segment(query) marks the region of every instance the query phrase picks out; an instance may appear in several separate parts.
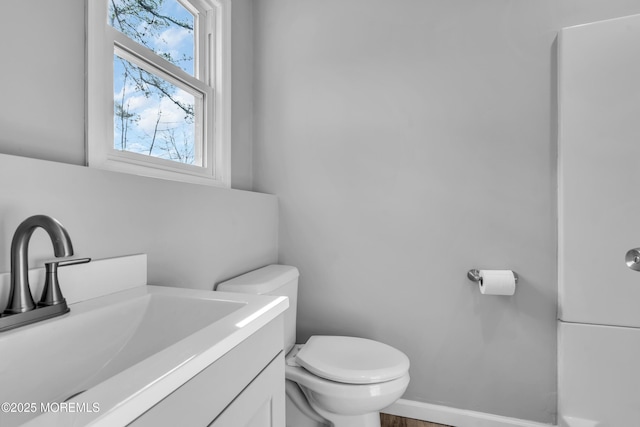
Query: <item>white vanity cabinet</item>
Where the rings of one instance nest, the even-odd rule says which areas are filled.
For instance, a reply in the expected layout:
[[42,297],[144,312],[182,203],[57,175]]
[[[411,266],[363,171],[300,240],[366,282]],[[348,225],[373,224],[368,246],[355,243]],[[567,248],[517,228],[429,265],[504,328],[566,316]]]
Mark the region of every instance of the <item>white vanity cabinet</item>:
[[285,427],[285,390],[283,340],[283,319],[280,315],[243,341],[128,425],[136,427],[153,426],[181,426],[185,427],[198,426],[229,427]]

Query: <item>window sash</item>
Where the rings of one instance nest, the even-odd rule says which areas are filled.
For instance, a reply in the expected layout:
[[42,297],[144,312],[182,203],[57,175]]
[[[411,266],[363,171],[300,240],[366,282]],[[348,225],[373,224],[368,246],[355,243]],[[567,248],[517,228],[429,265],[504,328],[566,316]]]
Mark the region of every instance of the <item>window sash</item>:
[[151,66],[172,77],[176,81],[182,82],[200,93],[204,93],[213,89],[209,84],[191,75],[179,67],[158,55],[150,49],[132,40],[114,28],[107,26],[107,32],[114,45],[119,51],[129,53],[135,57],[137,61],[142,62]]
[[[208,170],[208,167],[214,164],[211,151],[207,146],[208,131],[213,124],[207,122],[208,112],[212,103],[208,100],[213,97],[213,89],[196,80],[190,79],[195,85],[179,79],[168,73],[164,70],[157,67],[157,64],[151,64],[133,53],[120,47],[116,41],[114,48],[115,54],[144,70],[161,78],[175,86],[194,96],[195,122],[194,143],[195,157],[197,165],[187,165],[193,167],[189,170],[196,173],[200,170]],[[123,151],[115,148],[113,143],[110,148],[113,150],[110,154],[123,153]],[[154,159],[158,159],[165,160],[154,156],[148,156],[142,155],[143,158]],[[170,164],[176,163],[180,164],[180,162],[166,160]],[[191,78],[189,74],[185,73],[181,68],[177,69]],[[124,150],[127,155],[134,152]],[[164,162],[160,162],[159,165],[168,165]],[[170,65],[174,64],[166,62]]]

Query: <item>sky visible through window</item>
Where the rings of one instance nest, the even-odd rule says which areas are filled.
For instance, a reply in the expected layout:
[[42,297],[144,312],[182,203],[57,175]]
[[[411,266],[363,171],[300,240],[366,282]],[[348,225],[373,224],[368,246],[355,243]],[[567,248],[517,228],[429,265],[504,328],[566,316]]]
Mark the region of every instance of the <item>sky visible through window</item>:
[[[114,61],[114,148],[188,164],[202,165],[196,152],[197,130],[195,113],[201,98],[173,84],[151,69],[144,69],[115,54]],[[109,24],[129,37],[190,74],[194,75],[194,16],[175,0],[109,0]]]

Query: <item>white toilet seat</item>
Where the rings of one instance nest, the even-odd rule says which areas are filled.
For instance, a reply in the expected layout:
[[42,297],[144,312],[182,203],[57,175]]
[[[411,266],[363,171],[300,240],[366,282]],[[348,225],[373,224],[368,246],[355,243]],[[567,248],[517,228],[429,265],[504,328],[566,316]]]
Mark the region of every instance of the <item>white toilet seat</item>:
[[404,376],[408,371],[410,362],[407,356],[400,351],[386,344],[369,339],[341,336],[312,336],[300,349],[296,357],[296,362],[301,366],[319,377],[347,384],[370,384],[390,381]]
[[[316,340],[311,337],[307,343],[302,345],[295,345],[286,357],[285,378],[298,384],[303,391],[309,402],[316,410],[322,409],[335,414],[350,415],[357,415],[378,411],[400,398],[408,386],[410,379],[408,371],[409,361],[403,353],[384,344],[373,341],[365,344],[364,348],[376,347],[376,351],[380,349],[377,345],[388,347],[393,350],[389,359],[381,358],[375,366],[385,374],[374,372],[374,378],[393,378],[385,381],[374,382],[373,378],[363,377],[363,372],[356,369],[346,373],[348,365],[357,368],[356,363],[363,359],[351,359],[347,356],[354,354],[358,355],[358,351],[351,353],[347,350],[346,365],[338,364],[338,370],[332,370],[326,366],[332,366],[327,360],[339,361],[340,357],[324,359],[325,363],[324,370],[329,370],[327,376],[335,377],[336,373],[340,374],[341,381],[321,377],[302,366],[300,355],[311,341],[315,341],[314,347],[322,342],[335,343],[335,340]],[[322,364],[321,354],[332,353],[332,346],[328,350],[320,349],[316,355],[320,360],[313,360]],[[353,340],[354,346],[361,349],[355,342],[362,339],[354,339],[350,337],[330,337],[334,338],[345,338],[342,343]],[[350,383],[344,382],[344,378],[356,378],[361,383]],[[381,363],[386,359],[391,365],[386,367]]]

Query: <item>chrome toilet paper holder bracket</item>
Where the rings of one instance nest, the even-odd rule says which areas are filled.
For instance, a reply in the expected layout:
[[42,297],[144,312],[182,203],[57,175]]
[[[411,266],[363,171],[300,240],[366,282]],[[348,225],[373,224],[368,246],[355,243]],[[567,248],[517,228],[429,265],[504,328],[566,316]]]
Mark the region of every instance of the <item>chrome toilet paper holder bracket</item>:
[[[480,271],[477,269],[472,269],[467,272],[467,275],[468,279],[474,282],[478,282],[478,284],[481,280]],[[516,285],[518,283],[519,277],[517,273],[513,271],[512,271],[515,281]]]

